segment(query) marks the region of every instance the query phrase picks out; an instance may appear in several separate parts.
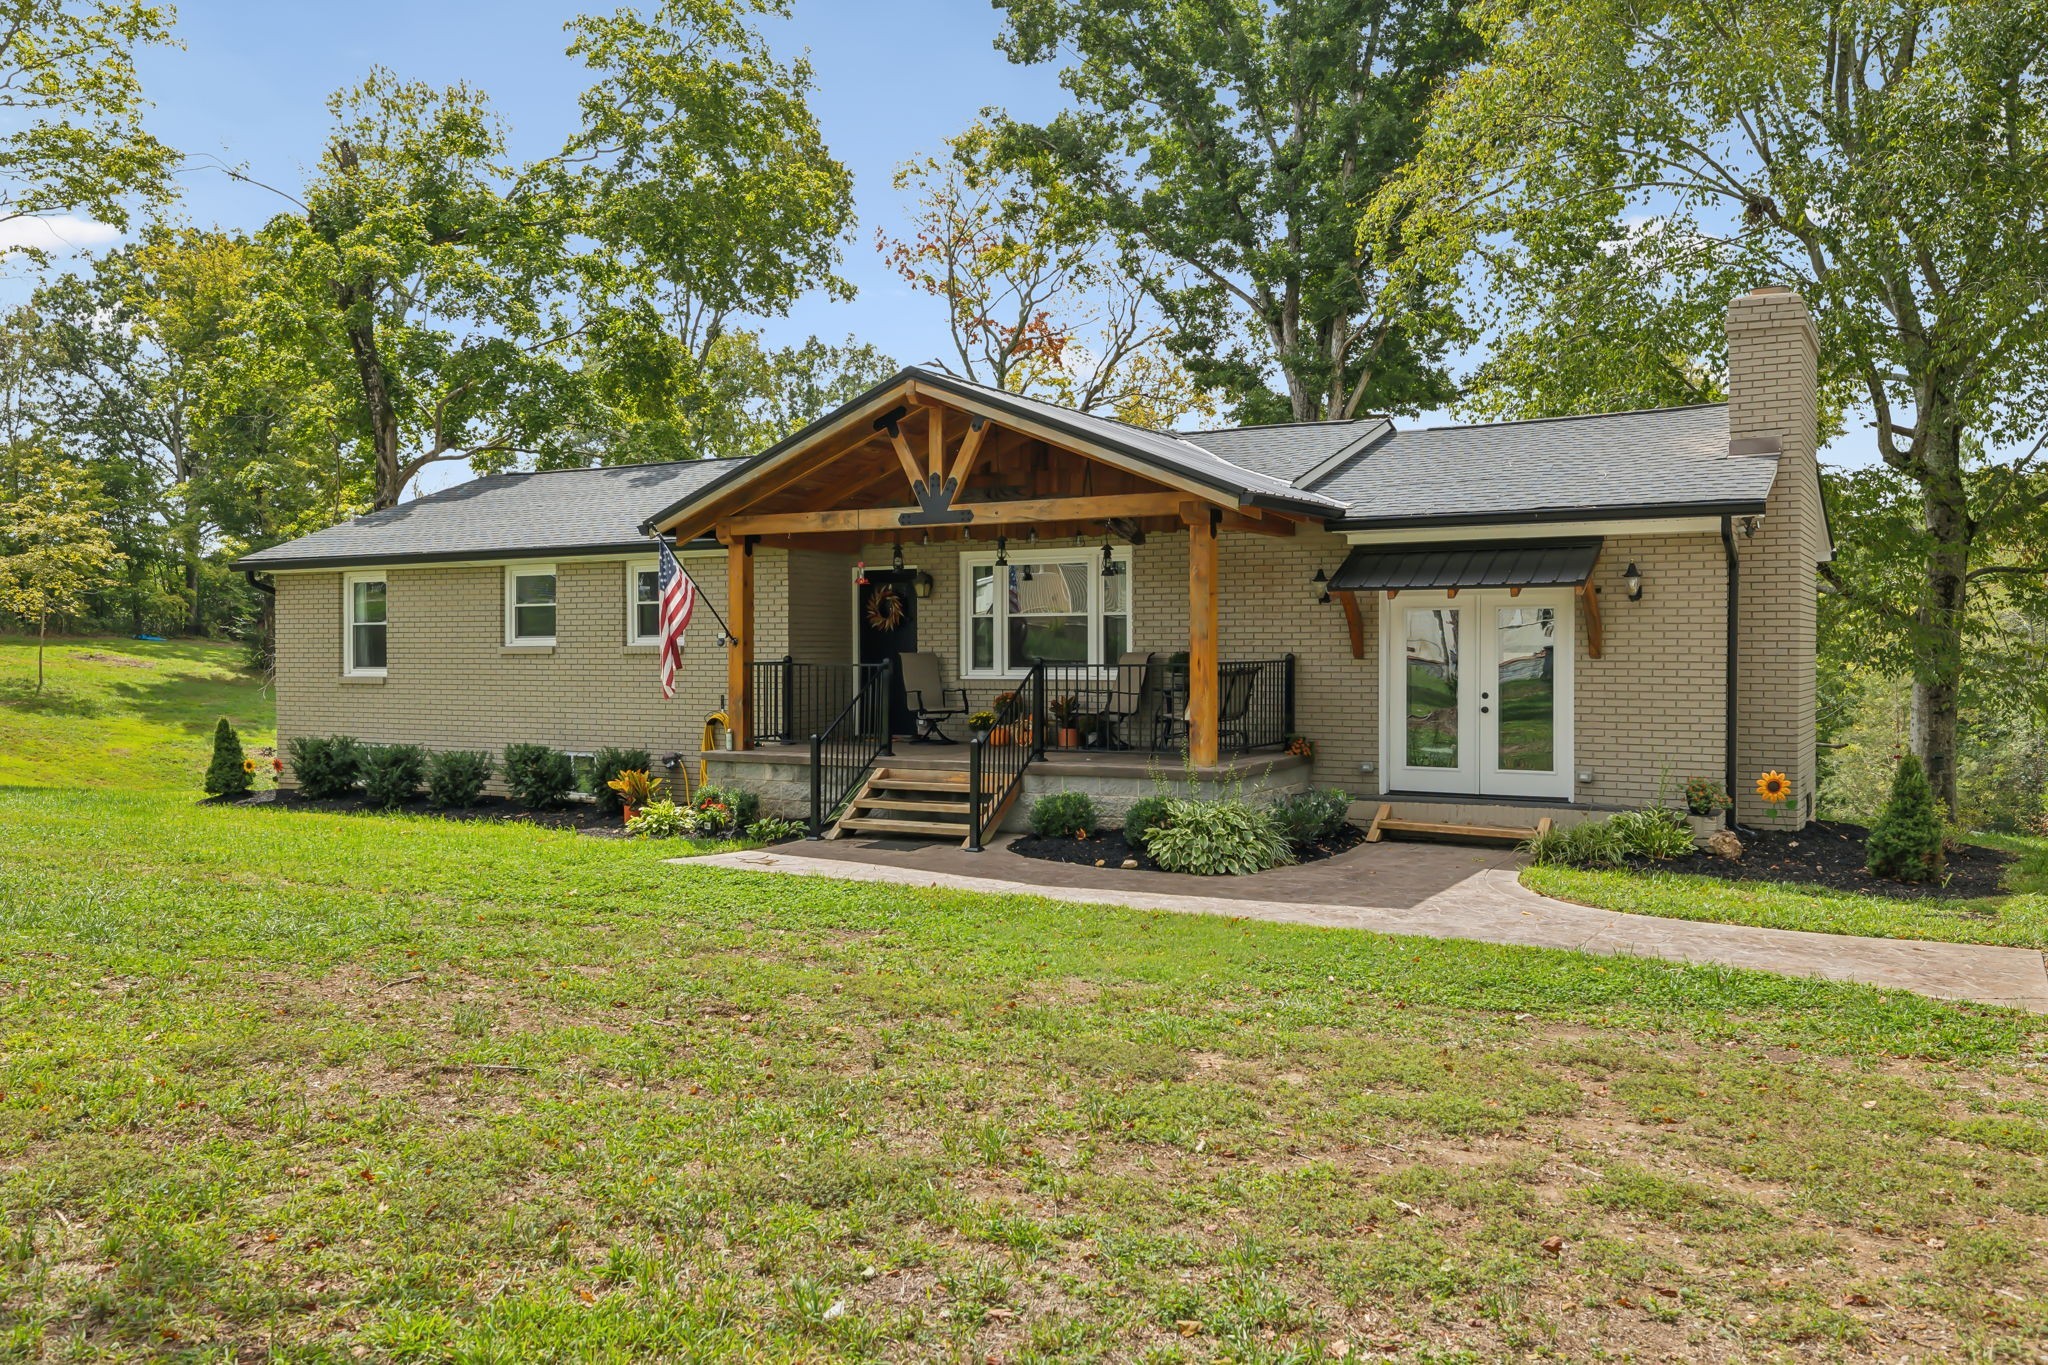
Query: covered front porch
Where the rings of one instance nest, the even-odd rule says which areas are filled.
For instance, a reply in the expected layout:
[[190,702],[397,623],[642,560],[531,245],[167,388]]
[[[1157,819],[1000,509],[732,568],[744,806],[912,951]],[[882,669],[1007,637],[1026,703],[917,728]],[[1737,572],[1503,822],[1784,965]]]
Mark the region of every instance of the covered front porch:
[[[649,523],[683,542],[717,542],[726,561],[726,747],[706,753],[706,770],[751,787],[785,810],[800,804],[815,825],[844,802],[881,758],[968,773],[973,824],[993,830],[1030,786],[1102,784],[1112,811],[1186,768],[1200,781],[1307,781],[1307,764],[1286,750],[1297,735],[1298,656],[1285,646],[1223,652],[1221,558],[1225,539],[1284,544],[1305,531],[1320,541],[1320,500],[1209,457],[1191,443],[921,374],[765,453]],[[1233,609],[1256,609],[1278,584],[1233,583]],[[780,658],[757,658],[763,607],[784,614],[766,634],[787,649]],[[1290,591],[1311,601],[1310,567],[1289,565]],[[788,576],[763,603],[757,596],[763,563]]]

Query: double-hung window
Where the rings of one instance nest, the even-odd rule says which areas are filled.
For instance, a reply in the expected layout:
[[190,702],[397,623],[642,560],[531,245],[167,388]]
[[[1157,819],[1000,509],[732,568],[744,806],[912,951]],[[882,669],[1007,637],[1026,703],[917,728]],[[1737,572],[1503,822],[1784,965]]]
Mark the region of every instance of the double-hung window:
[[628,613],[627,639],[628,645],[658,645],[660,641],[659,616],[659,566],[656,560],[628,561],[626,568]]
[[1112,551],[1107,561],[1098,551],[1070,550],[1011,552],[1007,564],[997,564],[995,554],[976,553],[963,556],[963,615],[966,621],[965,672],[972,675],[1000,676],[1021,673],[1037,660],[1062,663],[1114,663],[1130,645],[1130,566],[1127,552]]
[[515,565],[506,569],[506,639],[509,646],[551,646],[555,643],[557,614],[557,576],[553,565]]
[[380,677],[385,675],[387,664],[387,583],[383,573],[351,573],[344,576],[344,673],[350,676]]

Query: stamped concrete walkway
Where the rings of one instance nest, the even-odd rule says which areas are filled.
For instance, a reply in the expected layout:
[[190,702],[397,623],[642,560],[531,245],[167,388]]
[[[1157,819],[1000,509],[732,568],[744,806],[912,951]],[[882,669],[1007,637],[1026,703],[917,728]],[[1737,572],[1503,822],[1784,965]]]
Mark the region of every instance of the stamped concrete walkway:
[[858,840],[814,843],[674,860],[736,869],[1041,897],[1075,902],[1531,946],[1719,965],[1852,982],[2048,1013],[2048,975],[2038,950],[1864,937],[1666,919],[1591,908],[1538,895],[1518,884],[1518,860],[1511,852],[1410,843],[1365,845],[1320,862],[1239,878],[1209,878],[1080,866],[1030,859],[997,849],[977,855],[943,845]]

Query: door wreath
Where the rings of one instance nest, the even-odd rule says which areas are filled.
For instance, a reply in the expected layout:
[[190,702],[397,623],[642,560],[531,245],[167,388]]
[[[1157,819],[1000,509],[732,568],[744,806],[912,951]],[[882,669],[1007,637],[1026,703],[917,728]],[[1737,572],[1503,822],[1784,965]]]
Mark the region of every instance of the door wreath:
[[882,586],[875,589],[868,598],[865,608],[865,619],[870,628],[883,633],[895,631],[904,621],[904,603],[893,587]]

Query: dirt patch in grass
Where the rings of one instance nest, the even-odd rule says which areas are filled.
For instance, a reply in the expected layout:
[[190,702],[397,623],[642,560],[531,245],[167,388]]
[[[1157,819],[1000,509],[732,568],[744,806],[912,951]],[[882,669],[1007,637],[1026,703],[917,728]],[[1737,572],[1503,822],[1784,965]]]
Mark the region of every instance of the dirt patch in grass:
[[113,667],[145,669],[154,669],[158,666],[154,661],[127,656],[95,652],[81,652],[72,656],[78,660],[100,663]]
[[[1157,863],[1142,849],[1127,842],[1121,830],[1092,831],[1088,837],[1023,835],[1011,841],[1008,850],[1027,857],[1070,864],[1119,868],[1132,861],[1136,870],[1159,871]],[[1364,842],[1368,831],[1348,823],[1327,838],[1294,848],[1295,863],[1314,863],[1346,851]]]
[[1944,880],[1921,884],[1900,883],[1876,876],[1867,870],[1867,828],[1847,823],[1813,822],[1801,831],[1745,830],[1741,835],[1746,849],[1740,859],[1727,860],[1699,852],[1672,860],[1639,864],[1646,869],[1709,877],[1730,881],[1804,885],[1902,899],[1970,899],[2006,894],[2005,875],[2018,856],[2002,850],[1970,845],[1949,852]]

